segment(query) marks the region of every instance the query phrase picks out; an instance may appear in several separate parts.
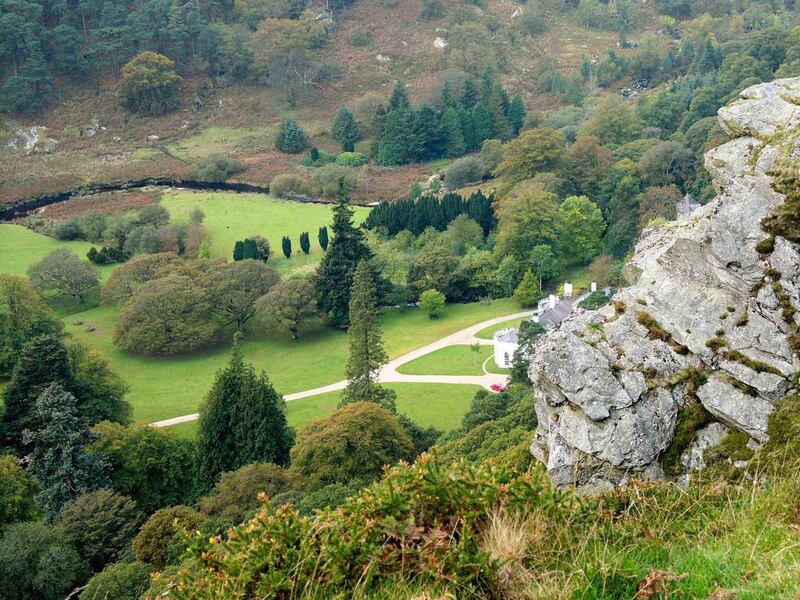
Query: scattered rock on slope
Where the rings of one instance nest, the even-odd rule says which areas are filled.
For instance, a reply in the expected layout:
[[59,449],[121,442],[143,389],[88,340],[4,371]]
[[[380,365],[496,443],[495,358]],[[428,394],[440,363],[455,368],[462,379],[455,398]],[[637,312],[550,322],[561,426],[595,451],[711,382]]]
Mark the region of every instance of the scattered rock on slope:
[[767,237],[760,222],[785,200],[773,187],[771,166],[788,164],[796,177],[800,172],[800,77],[756,85],[741,92],[740,99],[719,111],[721,126],[736,138],[706,154],[705,161],[719,196],[684,219],[645,231],[626,270],[632,285],[617,292],[615,305],[594,312],[578,311],[538,342],[530,366],[539,425],[531,450],[546,465],[553,482],[560,486],[575,485],[587,491],[607,489],[632,478],[663,477],[662,456],[675,441],[676,425],[691,412],[683,409],[699,402],[708,421],[743,432],[758,443],[767,440],[767,419],[775,403],[788,393],[800,364],[789,343],[791,318],[800,323],[800,258],[797,246],[777,236],[772,254],[759,254],[755,246]]

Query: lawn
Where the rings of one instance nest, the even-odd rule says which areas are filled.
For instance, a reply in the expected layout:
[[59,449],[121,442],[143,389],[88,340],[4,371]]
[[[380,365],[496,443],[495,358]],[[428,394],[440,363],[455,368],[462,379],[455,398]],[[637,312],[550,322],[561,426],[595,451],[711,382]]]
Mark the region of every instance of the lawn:
[[454,345],[437,350],[407,363],[396,369],[400,373],[414,375],[454,375],[479,376],[484,374],[482,367],[483,362],[494,353],[492,346],[480,346],[478,352],[474,352],[469,345]]
[[485,328],[476,334],[476,337],[483,339],[492,340],[495,332],[500,330],[519,326],[524,319],[514,319]]
[[[444,431],[449,431],[460,426],[462,417],[467,411],[476,392],[481,389],[479,386],[465,385],[431,384],[416,383],[404,384],[399,383],[386,385],[397,392],[397,409],[399,414],[404,414],[421,426],[432,426]],[[308,398],[287,402],[287,418],[290,425],[298,429],[312,420],[322,418],[334,412],[340,400],[341,392],[333,392]],[[197,421],[176,425],[169,429],[176,435],[183,438],[192,438],[196,434]]]
[[[213,256],[230,260],[235,242],[253,234],[260,234],[270,242],[272,253],[269,263],[282,272],[309,271],[321,260],[322,252],[317,239],[318,229],[322,226],[330,226],[332,219],[331,205],[303,203],[280,200],[263,194],[239,194],[231,192],[199,192],[182,191],[166,193],[161,202],[169,211],[173,221],[187,221],[192,210],[199,206],[205,214],[205,223],[211,236],[211,252]],[[308,231],[311,243],[310,255],[303,254],[299,245],[299,235]],[[292,257],[286,260],[281,250],[282,236],[289,236],[292,242]],[[356,225],[362,223],[370,210],[362,207],[354,207]]]
[[[187,356],[164,358],[152,358],[129,354],[118,349],[111,343],[117,308],[102,306],[64,319],[67,330],[90,346],[97,348],[109,358],[112,368],[130,384],[128,399],[134,407],[134,417],[137,422],[149,422],[196,412],[213,380],[215,372],[227,363],[231,347],[219,348]],[[347,355],[347,333],[328,329],[295,341],[285,337],[249,334],[242,347],[245,358],[258,369],[265,370],[278,390],[286,394],[329,384],[343,379]],[[448,305],[439,320],[431,320],[421,309],[408,307],[387,310],[381,316],[386,350],[390,357],[395,357],[478,322],[514,312],[516,307],[508,300],[498,300],[486,305],[480,303]],[[94,331],[86,332],[86,324],[95,327]],[[75,324],[78,317],[83,324]]]
[[[25,276],[29,267],[39,261],[55,249],[67,248],[88,262],[86,254],[93,244],[81,241],[61,241],[32,231],[19,225],[4,223],[0,225],[0,273]],[[100,269],[101,281],[105,281],[113,270],[112,266],[105,266]]]

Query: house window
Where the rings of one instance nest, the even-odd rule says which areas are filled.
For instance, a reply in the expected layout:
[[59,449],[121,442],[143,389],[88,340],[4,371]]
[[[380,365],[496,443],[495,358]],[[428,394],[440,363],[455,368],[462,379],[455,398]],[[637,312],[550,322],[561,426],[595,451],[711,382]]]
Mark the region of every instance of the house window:
[[507,368],[510,364],[510,361],[509,354],[510,353],[506,352],[504,354],[504,364]]

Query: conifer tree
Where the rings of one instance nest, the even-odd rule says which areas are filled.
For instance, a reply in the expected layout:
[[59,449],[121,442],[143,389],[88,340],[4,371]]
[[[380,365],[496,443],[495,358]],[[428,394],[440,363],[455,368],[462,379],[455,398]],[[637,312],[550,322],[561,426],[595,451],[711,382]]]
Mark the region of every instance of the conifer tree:
[[354,116],[346,106],[342,106],[337,113],[334,120],[332,128],[332,135],[342,146],[343,152],[353,152],[355,143],[359,136],[359,128]]
[[348,382],[339,406],[355,402],[374,402],[395,413],[395,392],[378,385],[377,380],[380,369],[388,360],[383,344],[376,306],[375,295],[375,285],[369,265],[366,261],[361,261],[355,271],[349,307],[350,326],[348,332],[348,346],[349,352],[346,373]]
[[243,241],[239,240],[235,242],[233,253],[233,261],[241,261],[244,257],[244,245]]
[[[360,262],[370,260],[373,254],[365,242],[363,231],[353,226],[353,212],[349,205],[343,186],[340,186],[339,201],[333,210],[333,219],[332,228],[333,238],[320,264],[315,283],[318,296],[318,304],[322,311],[328,315],[331,323],[338,327],[347,327],[349,320],[348,315],[351,289],[353,284],[353,275]],[[373,280],[377,282],[379,291],[385,286],[385,282],[374,274]]]
[[493,136],[502,140],[509,140],[512,136],[512,129],[506,116],[506,110],[503,99],[504,93],[502,89],[498,86],[494,86],[490,95],[485,101],[487,110],[491,117]]
[[444,84],[442,89],[441,96],[441,103],[442,109],[453,108],[457,109],[459,104],[457,99],[453,93],[451,84],[448,79]]
[[282,239],[282,251],[284,255],[287,259],[291,257],[292,252],[292,248],[291,239],[285,235]]
[[299,237],[300,248],[304,254],[309,254],[310,250],[310,243],[309,236],[308,232],[302,232]]
[[514,136],[518,135],[522,128],[523,127],[526,115],[526,111],[520,95],[516,95],[512,100],[509,105],[507,116],[509,122],[512,128],[512,132]]
[[243,241],[242,256],[242,260],[247,259],[260,260],[261,256],[256,243],[253,239],[247,238]]
[[59,383],[63,388],[70,389],[74,382],[65,345],[59,337],[54,335],[44,335],[34,338],[25,344],[13,370],[11,378],[5,391],[5,410],[3,416],[3,437],[8,444],[19,448],[22,438],[22,431],[26,429],[37,429],[35,406],[36,401],[46,387],[53,383]]
[[527,270],[523,278],[519,285],[514,292],[513,299],[521,308],[529,308],[535,306],[542,297],[542,294],[539,279],[535,276],[531,270]]
[[327,227],[324,226],[319,228],[318,235],[318,241],[323,251],[327,251],[329,240]]
[[289,119],[282,123],[278,134],[276,138],[276,147],[283,152],[293,154],[303,151],[307,145],[307,139],[304,131],[299,126],[295,120]]
[[465,80],[461,98],[461,104],[465,110],[469,110],[471,111],[480,99],[480,93],[474,81],[470,78]]
[[474,130],[474,137],[476,146],[478,146],[487,139],[491,139],[493,134],[493,129],[492,118],[484,103],[480,100],[475,106],[472,113],[472,118]]
[[386,116],[378,149],[377,158],[379,164],[386,166],[405,164],[410,157],[410,136],[408,115],[400,110],[391,110]]
[[242,466],[255,462],[270,462],[285,466],[289,461],[289,453],[294,441],[294,434],[287,424],[283,398],[277,393],[264,373],[257,375],[252,366],[244,363],[237,334],[231,359],[227,367],[219,371],[200,411],[200,421],[198,439],[198,468],[201,485],[206,489],[212,487],[221,473],[235,470]]
[[458,113],[460,123],[466,151],[470,151],[475,149],[479,146],[479,142],[477,142],[472,112],[471,110],[466,110],[462,109]]
[[396,84],[388,104],[387,112],[398,111],[406,113],[412,110],[405,86],[404,84],[398,81]]
[[23,442],[33,448],[28,469],[38,479],[40,487],[39,502],[49,521],[53,521],[65,506],[84,493],[105,487],[107,483],[107,465],[97,454],[88,452],[86,447],[97,438],[78,415],[75,397],[57,383],[52,383],[41,394],[35,404],[35,428],[23,431]]
[[448,106],[445,110],[442,116],[442,127],[445,144],[445,156],[450,157],[455,157],[463,155],[466,151],[466,147],[460,120],[458,114],[454,108]]

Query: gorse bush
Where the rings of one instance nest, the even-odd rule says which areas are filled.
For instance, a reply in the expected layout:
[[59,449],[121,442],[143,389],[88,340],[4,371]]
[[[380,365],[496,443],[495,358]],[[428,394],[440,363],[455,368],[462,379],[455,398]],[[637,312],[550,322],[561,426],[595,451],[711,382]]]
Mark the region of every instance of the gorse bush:
[[244,165],[237,159],[228,157],[221,155],[213,155],[202,159],[194,166],[191,173],[191,177],[200,181],[217,182],[221,182],[225,181],[234,174],[244,170]]

